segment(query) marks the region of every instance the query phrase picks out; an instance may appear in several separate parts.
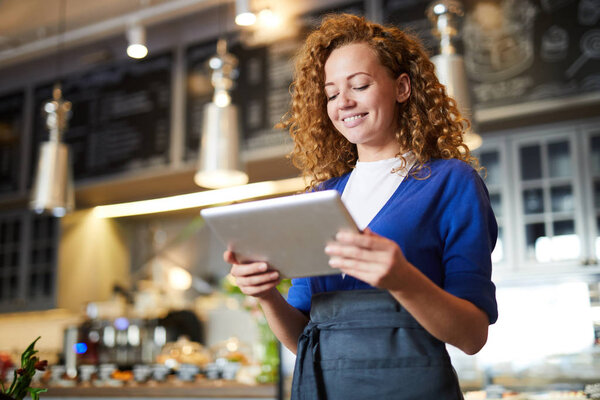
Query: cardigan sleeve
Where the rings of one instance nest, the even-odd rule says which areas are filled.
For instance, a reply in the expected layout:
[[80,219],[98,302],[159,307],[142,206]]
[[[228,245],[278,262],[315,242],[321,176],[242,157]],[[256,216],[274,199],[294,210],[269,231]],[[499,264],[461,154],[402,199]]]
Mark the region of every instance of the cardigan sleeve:
[[476,171],[470,167],[466,166],[458,174],[454,174],[448,178],[446,190],[447,198],[447,207],[442,215],[441,230],[444,246],[443,253],[444,281],[443,285],[445,290],[458,297],[469,301],[487,313],[491,325],[497,320],[498,314],[495,293],[495,286],[491,279],[491,254],[497,239],[497,223],[490,204],[489,195],[483,181]]

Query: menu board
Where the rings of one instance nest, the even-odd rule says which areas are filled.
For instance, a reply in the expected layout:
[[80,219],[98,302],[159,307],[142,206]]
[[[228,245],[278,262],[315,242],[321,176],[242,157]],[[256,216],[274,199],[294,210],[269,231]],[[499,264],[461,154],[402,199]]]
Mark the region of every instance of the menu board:
[[[538,0],[501,0],[493,2],[473,2],[466,8],[462,29],[462,42],[465,64],[473,95],[472,99],[475,106],[481,109],[545,99],[552,99],[600,90],[600,9],[596,0],[564,0],[560,1]],[[417,33],[434,55],[437,51],[436,40],[431,33],[432,23],[424,16],[429,0],[384,0],[385,23],[392,23]]]
[[23,123],[24,95],[23,91],[4,95],[0,97],[0,194],[17,192],[19,188],[19,175],[22,168],[20,163],[22,140],[24,130]]
[[[289,109],[291,97],[289,92],[293,77],[293,58],[300,47],[307,32],[319,25],[323,15],[333,12],[342,12],[363,15],[365,10],[363,1],[350,3],[331,9],[319,10],[299,16],[301,29],[297,36],[284,38],[271,43],[262,45],[246,46],[239,37],[229,42],[229,51],[239,59],[238,76],[232,95],[232,102],[239,107],[243,148],[249,150],[278,146],[291,142],[288,132],[274,128]],[[187,107],[186,160],[196,159],[198,153],[202,127],[202,111],[205,104],[211,101],[213,90],[210,80],[210,70],[207,65],[208,60],[216,53],[216,40],[195,45],[188,49],[186,57],[188,74]]]
[[[63,98],[72,103],[72,113],[63,140],[69,145],[75,180],[91,178],[169,164],[169,144],[171,97],[171,74],[173,58],[170,53],[139,61],[127,60],[66,78],[62,82]],[[48,140],[49,134],[41,111],[44,103],[52,98],[53,82],[35,88],[34,99],[35,115],[32,146],[32,160],[36,160],[40,142]]]

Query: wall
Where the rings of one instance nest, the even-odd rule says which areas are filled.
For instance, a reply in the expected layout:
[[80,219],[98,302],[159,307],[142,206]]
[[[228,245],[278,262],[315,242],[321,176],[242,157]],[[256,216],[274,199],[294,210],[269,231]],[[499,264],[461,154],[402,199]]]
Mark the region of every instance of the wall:
[[57,306],[75,312],[81,312],[86,302],[107,300],[112,296],[114,284],[129,287],[129,275],[130,253],[125,241],[125,233],[116,220],[100,219],[91,216],[91,210],[69,214],[64,217],[61,224],[62,232],[59,251],[58,272],[58,293]]

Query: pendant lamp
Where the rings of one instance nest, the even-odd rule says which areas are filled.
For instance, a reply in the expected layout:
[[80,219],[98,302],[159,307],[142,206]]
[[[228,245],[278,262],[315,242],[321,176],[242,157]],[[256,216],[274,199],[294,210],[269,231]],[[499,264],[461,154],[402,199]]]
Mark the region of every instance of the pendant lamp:
[[457,0],[439,0],[430,4],[427,10],[427,15],[434,25],[434,32],[440,39],[440,54],[430,57],[436,68],[436,74],[440,82],[446,86],[447,94],[456,100],[459,110],[463,116],[471,120],[472,127],[464,133],[464,141],[469,149],[473,150],[481,146],[482,142],[481,136],[473,131],[472,108],[467,76],[463,57],[455,51],[454,41],[459,33],[460,22],[464,14],[461,2]]
[[[71,102],[63,100],[61,86],[58,81],[53,87],[52,98],[44,104],[42,110],[46,118],[46,126],[50,133],[49,140],[40,144],[38,163],[33,183],[30,202],[30,208],[40,214],[45,213],[60,217],[74,209],[74,188],[68,146],[60,141],[66,129],[71,112]],[[63,35],[66,10],[66,0],[61,0],[60,5],[59,35]],[[59,38],[57,53],[57,75],[60,76],[60,62],[61,42]]]
[[49,213],[57,217],[61,217],[74,208],[74,188],[69,156],[69,150],[67,145],[61,142],[61,138],[67,126],[67,122],[71,109],[71,103],[62,99],[61,85],[56,83],[53,90],[53,99],[44,104],[43,111],[46,115],[46,125],[50,132],[49,141],[41,143],[39,153],[39,158],[33,186],[30,208],[39,213]]
[[233,55],[227,52],[227,44],[224,39],[220,39],[217,44],[217,55],[210,59],[209,66],[213,70],[211,81],[214,88],[213,100],[204,106],[203,115],[202,135],[199,154],[198,168],[194,178],[197,185],[208,188],[213,189],[246,184],[248,180],[247,174],[242,170],[239,155],[239,123],[238,108],[231,101],[230,91],[233,86],[238,61]]

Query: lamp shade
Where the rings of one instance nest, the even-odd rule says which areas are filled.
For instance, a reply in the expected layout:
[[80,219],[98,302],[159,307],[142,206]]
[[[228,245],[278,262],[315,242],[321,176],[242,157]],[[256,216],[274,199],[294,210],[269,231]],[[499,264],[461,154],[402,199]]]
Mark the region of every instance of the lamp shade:
[[30,208],[39,213],[50,213],[57,217],[61,217],[74,208],[74,189],[69,160],[68,145],[57,141],[48,141],[41,144],[38,164],[34,180]]
[[194,178],[196,184],[200,186],[213,189],[244,184],[248,182],[248,175],[240,169],[239,147],[238,109],[233,103],[221,108],[211,101],[204,106],[203,115],[203,125],[197,173]]
[[[472,116],[470,94],[468,88],[468,83],[463,56],[455,54],[440,54],[430,58],[434,64],[436,69],[436,74],[440,82],[446,86],[447,93],[456,100],[459,110],[464,116],[470,119]],[[471,151],[481,146],[482,142],[481,136],[470,129],[464,135],[464,142]]]

